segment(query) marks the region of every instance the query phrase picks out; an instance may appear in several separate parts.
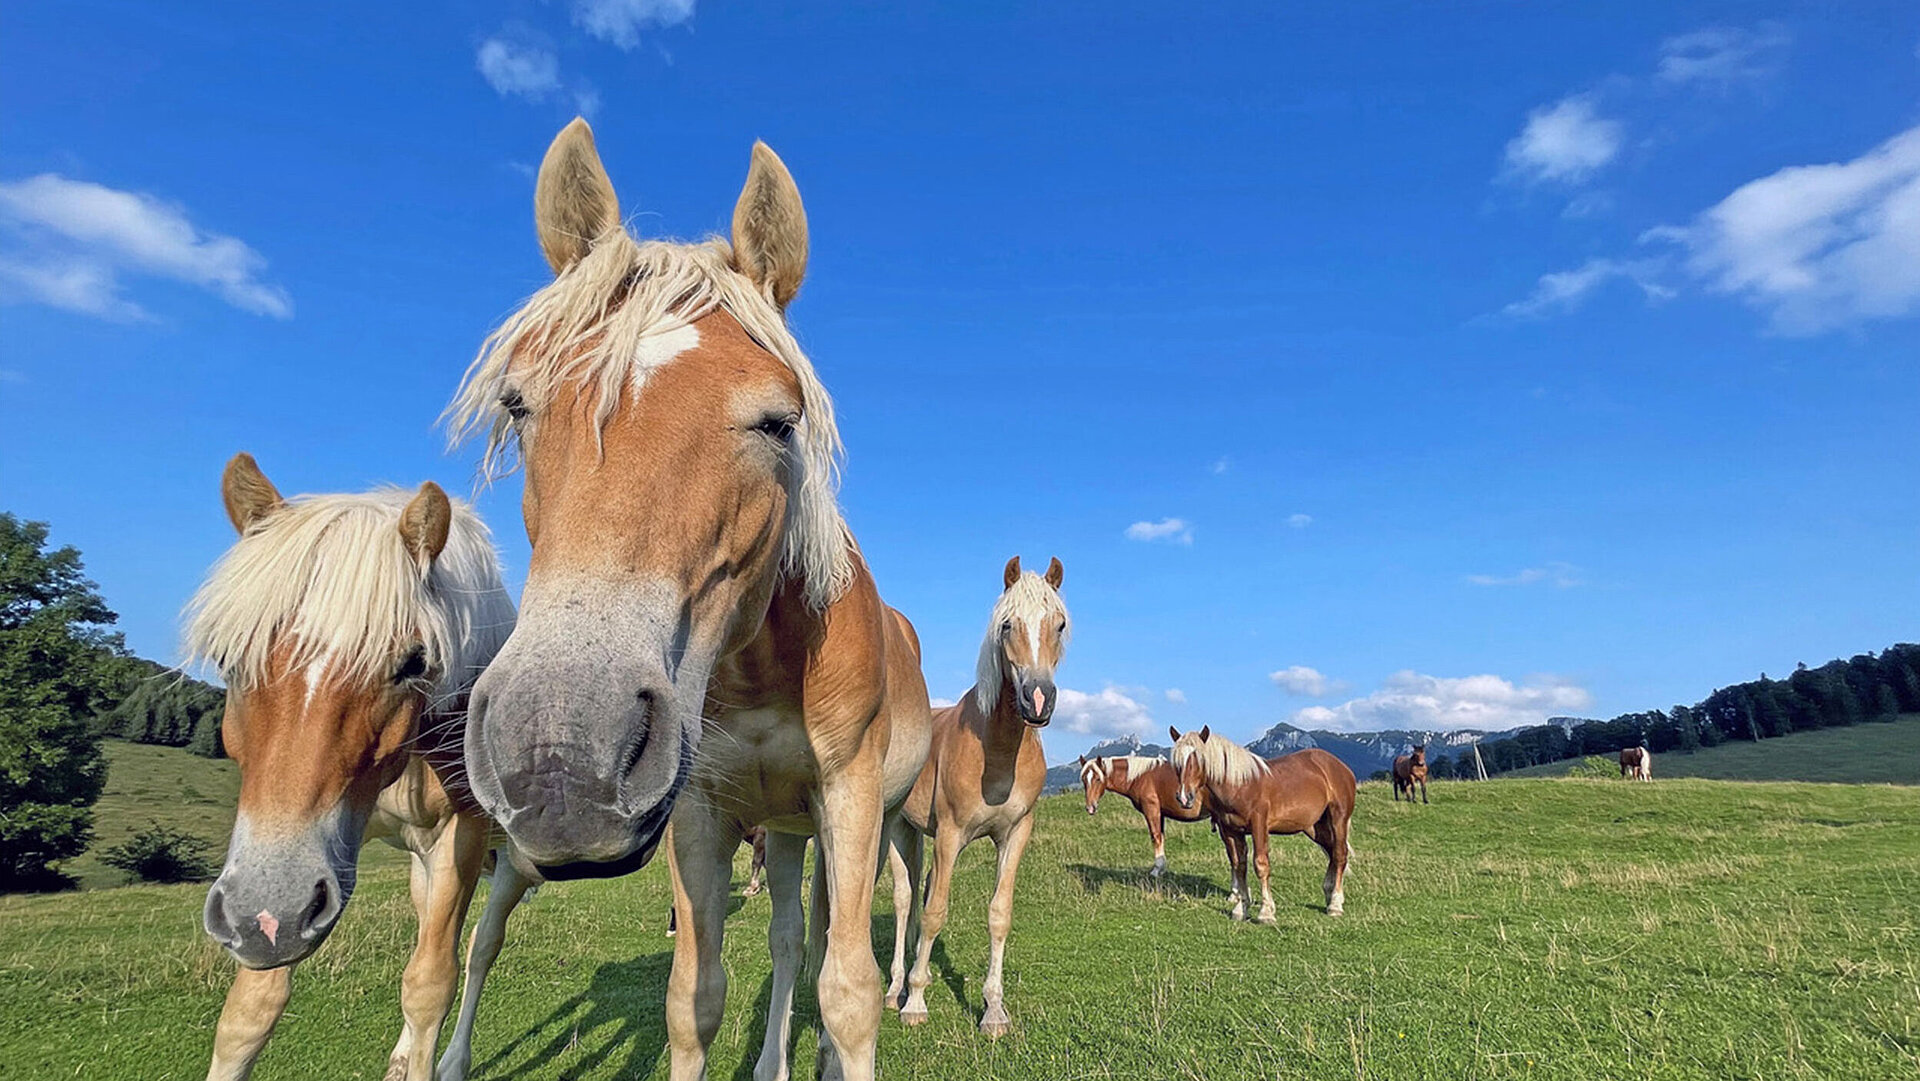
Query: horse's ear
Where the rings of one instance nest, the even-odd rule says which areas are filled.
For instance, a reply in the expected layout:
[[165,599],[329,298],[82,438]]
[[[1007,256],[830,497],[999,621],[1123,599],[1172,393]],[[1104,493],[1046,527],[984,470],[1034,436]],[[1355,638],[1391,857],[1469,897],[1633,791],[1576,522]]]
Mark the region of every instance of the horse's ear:
[[1171,738],[1176,743],[1181,739],[1181,735],[1177,728],[1171,725],[1169,727],[1169,733]]
[[732,218],[733,259],[735,268],[766,290],[778,307],[784,310],[800,289],[808,258],[808,232],[804,209],[795,183],[781,160],[763,141],[754,143],[749,173]]
[[252,525],[268,514],[284,505],[284,499],[260,469],[251,454],[240,452],[227,463],[222,475],[222,497],[226,512],[237,532],[245,534]]
[[1200,741],[1203,743],[1209,739],[1210,735],[1210,725],[1203,725],[1199,735]]
[[1019,556],[1015,555],[1007,562],[1003,574],[1004,587],[1010,589],[1021,577],[1021,565]]
[[1056,592],[1061,586],[1064,574],[1063,564],[1057,557],[1053,557],[1045,574],[1045,580]]
[[595,147],[592,131],[584,119],[577,117],[558,133],[546,152],[537,177],[535,196],[536,228],[543,253],[557,276],[586,256],[599,239],[620,226],[617,197]]
[[1082,754],[1078,759],[1078,764],[1083,767],[1084,767],[1087,761],[1086,757]]
[[406,547],[423,573],[444,549],[450,532],[451,506],[445,493],[435,482],[427,481],[421,485],[416,495],[402,511],[399,524],[399,531]]

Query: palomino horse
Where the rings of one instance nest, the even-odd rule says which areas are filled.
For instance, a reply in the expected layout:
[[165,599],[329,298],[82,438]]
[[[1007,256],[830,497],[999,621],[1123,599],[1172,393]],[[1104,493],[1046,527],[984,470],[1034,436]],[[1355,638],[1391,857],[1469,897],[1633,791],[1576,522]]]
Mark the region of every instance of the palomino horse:
[[[1032,811],[1044,785],[1046,766],[1038,731],[1048,723],[1058,700],[1053,675],[1070,635],[1070,619],[1058,592],[1064,566],[1054,558],[1044,576],[1022,570],[1017,555],[1004,566],[1003,593],[995,605],[977,660],[977,682],[959,703],[935,713],[932,751],[904,807],[903,821],[889,825],[889,856],[895,884],[896,932],[889,1002],[900,1002],[910,930],[918,934],[917,951],[901,1013],[902,1022],[913,1025],[928,1020],[925,990],[931,980],[931,949],[947,918],[952,873],[962,848],[981,836],[991,837],[998,853],[996,884],[989,910],[990,958],[983,989],[985,1006],[980,1031],[997,1037],[1012,1028],[1003,1000],[1002,968],[1019,863],[1033,827]],[[934,858],[921,909],[911,885],[919,873],[923,833],[934,838]]]
[[[487,531],[474,512],[429,481],[414,494],[395,489],[284,500],[248,455],[240,454],[226,466],[222,495],[240,539],[218,563],[189,606],[187,641],[192,658],[216,665],[230,688],[221,734],[242,775],[239,802],[226,864],[205,901],[204,929],[241,963],[216,1031],[210,1079],[245,1078],[289,1001],[291,967],[321,946],[352,896],[362,839],[376,836],[410,852],[419,935],[402,984],[403,1030],[385,1076],[425,1081],[454,986],[456,939],[489,849],[490,823],[463,788],[460,741],[469,686],[504,642],[515,617]],[[456,1032],[441,1063],[441,1081],[465,1077],[480,989],[499,949],[507,915],[533,883],[501,852],[485,912],[470,948],[466,988]]]
[[818,979],[823,1073],[872,1079],[883,988],[871,948],[871,907],[885,808],[904,799],[927,754],[931,716],[913,628],[882,600],[836,503],[839,439],[830,398],[784,322],[807,263],[807,229],[799,194],[781,159],[757,143],[728,241],[640,243],[628,235],[588,126],[576,118],[553,141],[538,172],[534,213],[540,244],[557,277],[488,337],[449,411],[455,435],[488,429],[488,469],[497,471],[516,444],[525,470],[523,509],[532,555],[517,628],[475,688],[466,743],[474,793],[531,860],[551,877],[612,876],[644,866],[666,834],[678,929],[665,1009],[673,1078],[699,1078],[722,1018],[727,980],[720,949],[734,854],[749,826],[767,824],[774,988],[758,1078],[786,1077],[788,1017],[805,934],[799,894],[805,836],[817,837],[829,925]]
[[1652,756],[1649,750],[1643,746],[1622,748],[1619,757],[1621,777],[1633,780],[1650,781]]
[[1152,843],[1154,859],[1149,875],[1156,878],[1165,873],[1164,819],[1195,823],[1211,817],[1211,807],[1203,792],[1193,808],[1182,807],[1177,800],[1178,779],[1170,762],[1162,758],[1130,755],[1079,759],[1088,815],[1094,815],[1104,793],[1113,792],[1127,799],[1145,818]]
[[1328,869],[1324,884],[1328,915],[1339,916],[1344,909],[1344,875],[1351,856],[1349,825],[1355,802],[1356,783],[1352,771],[1327,751],[1312,747],[1275,759],[1264,759],[1205,727],[1184,736],[1172,728],[1174,767],[1179,777],[1177,800],[1184,807],[1196,806],[1203,790],[1212,802],[1214,821],[1228,841],[1235,899],[1233,919],[1244,919],[1251,898],[1247,880],[1246,839],[1251,835],[1254,861],[1263,893],[1258,922],[1272,923],[1276,907],[1270,889],[1269,835],[1307,833],[1328,854]]
[[1411,803],[1415,785],[1419,787],[1422,803],[1428,803],[1427,790],[1428,769],[1425,744],[1415,746],[1410,754],[1395,757],[1392,768],[1393,797],[1396,803],[1403,791]]

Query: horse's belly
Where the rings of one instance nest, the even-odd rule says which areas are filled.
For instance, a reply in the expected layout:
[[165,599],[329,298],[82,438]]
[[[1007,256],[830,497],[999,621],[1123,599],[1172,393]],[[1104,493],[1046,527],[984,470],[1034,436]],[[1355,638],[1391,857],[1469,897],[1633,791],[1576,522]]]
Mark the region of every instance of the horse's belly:
[[766,709],[735,712],[703,736],[695,772],[699,784],[711,792],[716,805],[734,811],[745,825],[766,823],[780,832],[810,832],[811,827],[801,828],[803,822],[810,823],[818,774],[814,751],[807,737],[803,717],[797,710]]

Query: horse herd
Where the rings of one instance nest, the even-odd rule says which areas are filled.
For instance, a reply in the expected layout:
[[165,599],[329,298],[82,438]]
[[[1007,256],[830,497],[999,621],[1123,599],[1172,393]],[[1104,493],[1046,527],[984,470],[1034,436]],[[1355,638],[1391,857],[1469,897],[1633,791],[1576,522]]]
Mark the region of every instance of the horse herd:
[[[1001,974],[1016,878],[1047,769],[1038,735],[1058,704],[1054,674],[1072,635],[1057,558],[1040,574],[1008,561],[978,654],[975,686],[953,707],[931,709],[914,626],[883,602],[836,501],[841,446],[831,400],[784,322],[807,265],[807,225],[798,192],[781,159],[757,143],[728,238],[685,244],[631,238],[586,123],[577,119],[558,134],[538,170],[537,239],[556,276],[486,338],[445,415],[456,439],[484,434],[486,475],[524,471],[523,518],[532,553],[519,606],[509,597],[486,525],[438,487],[285,498],[245,453],[227,464],[221,495],[238,537],[187,606],[187,651],[229,684],[222,738],[242,777],[229,854],[205,901],[204,929],[241,964],[217,1024],[209,1079],[246,1078],[289,1000],[292,967],[322,945],[352,896],[362,841],[382,838],[407,851],[419,933],[402,981],[403,1030],[389,1058],[388,1079],[464,1078],[480,996],[514,906],[539,882],[630,873],[664,849],[678,929],[664,1006],[672,1077],[703,1077],[728,988],[720,951],[736,849],[763,829],[773,980],[757,1080],[787,1078],[794,989],[804,966],[819,990],[821,1075],[869,1081],[884,1005],[910,1025],[927,1019],[932,945],[946,922],[955,861],[970,842],[988,837],[998,851],[981,1031],[1009,1030]],[[1233,867],[1236,919],[1247,915],[1249,847],[1270,921],[1269,835],[1305,832],[1327,853],[1327,912],[1341,913],[1356,780],[1336,758],[1314,749],[1267,761],[1205,728],[1176,736],[1172,760],[1102,759],[1082,763],[1089,812],[1111,790],[1142,808],[1164,870],[1162,817],[1213,822]],[[879,869],[890,869],[896,918],[890,980],[882,984],[870,932]],[[492,881],[468,948],[458,1021],[436,1068],[435,1049],[460,976],[456,942],[481,875]],[[810,922],[800,899],[807,838],[815,840]]]

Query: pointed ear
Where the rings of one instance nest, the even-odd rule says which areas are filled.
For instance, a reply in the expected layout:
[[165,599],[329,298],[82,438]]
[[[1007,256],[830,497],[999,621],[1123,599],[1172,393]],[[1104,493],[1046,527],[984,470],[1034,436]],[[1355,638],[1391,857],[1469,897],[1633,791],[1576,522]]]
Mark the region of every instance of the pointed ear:
[[800,289],[808,258],[808,234],[805,214],[797,188],[780,158],[763,142],[754,143],[749,173],[732,218],[733,266],[765,290],[783,311]]
[[399,529],[403,542],[423,573],[442,552],[448,540],[451,517],[451,507],[447,496],[437,484],[428,480],[421,485],[416,495],[403,510],[400,518]]
[[1172,740],[1176,743],[1180,740],[1181,736],[1176,727],[1169,725],[1169,733]]
[[222,496],[227,515],[238,533],[244,535],[251,526],[268,514],[284,506],[284,498],[266,477],[250,454],[241,451],[227,463],[222,476]]
[[1084,767],[1087,761],[1086,757],[1082,754],[1078,759],[1078,764],[1083,767]]
[[1202,743],[1206,742],[1210,736],[1210,726],[1204,724],[1202,729],[1201,729],[1199,738]]
[[585,257],[598,239],[621,226],[615,191],[598,155],[591,129],[583,119],[575,118],[555,137],[544,157],[537,177],[535,197],[536,228],[542,250],[556,276]]
[[1044,577],[1049,586],[1058,591],[1063,580],[1064,570],[1062,563],[1057,557],[1052,557]]
[[1006,564],[1003,575],[1004,588],[1011,588],[1021,577],[1021,565],[1019,556],[1015,555]]

